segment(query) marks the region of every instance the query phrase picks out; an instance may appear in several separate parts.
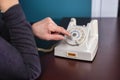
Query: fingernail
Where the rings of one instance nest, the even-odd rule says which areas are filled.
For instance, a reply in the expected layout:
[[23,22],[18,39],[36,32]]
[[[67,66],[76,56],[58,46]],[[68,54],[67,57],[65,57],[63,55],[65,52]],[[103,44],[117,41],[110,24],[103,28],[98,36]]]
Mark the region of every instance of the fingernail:
[[69,32],[66,34],[69,36],[71,36]]

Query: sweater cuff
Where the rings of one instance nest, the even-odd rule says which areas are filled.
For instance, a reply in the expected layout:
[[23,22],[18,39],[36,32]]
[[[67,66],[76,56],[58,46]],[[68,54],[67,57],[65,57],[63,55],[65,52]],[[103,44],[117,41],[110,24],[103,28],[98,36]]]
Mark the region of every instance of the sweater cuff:
[[17,24],[22,21],[26,19],[23,11],[20,4],[16,4],[18,5],[15,5],[10,8],[4,13],[3,12],[3,17],[2,17],[4,21],[7,25],[13,25]]

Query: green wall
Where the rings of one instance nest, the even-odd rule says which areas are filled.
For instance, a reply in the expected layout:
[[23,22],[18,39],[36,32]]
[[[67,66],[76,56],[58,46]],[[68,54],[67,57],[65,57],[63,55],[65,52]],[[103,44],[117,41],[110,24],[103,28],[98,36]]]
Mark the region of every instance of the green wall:
[[91,15],[91,0],[20,0],[21,4],[23,8],[27,18],[30,22],[34,22],[42,19],[49,16],[50,17],[51,17],[56,20],[59,20],[64,17],[90,17]]

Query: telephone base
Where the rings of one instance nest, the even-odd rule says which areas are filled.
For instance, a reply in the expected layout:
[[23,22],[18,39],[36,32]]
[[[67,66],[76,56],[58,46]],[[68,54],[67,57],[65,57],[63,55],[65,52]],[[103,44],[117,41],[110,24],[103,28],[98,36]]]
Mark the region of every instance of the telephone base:
[[[77,46],[69,46],[67,43],[66,45],[64,41],[62,41],[58,44],[59,45],[55,47],[55,50],[54,55],[56,56],[68,58],[73,59],[82,60],[89,61],[93,61],[95,56],[98,49],[98,42],[99,41],[95,40],[94,44],[91,45],[87,48],[82,48],[82,45],[81,48]],[[91,47],[92,46],[92,48],[88,48]]]
[[54,55],[56,56],[68,58],[73,59],[82,60],[89,61],[93,61],[94,58],[98,49],[98,24],[97,20],[93,20],[85,26],[86,25],[80,26],[82,25],[76,25],[76,19],[74,18],[72,18],[68,26],[67,30],[70,32],[71,36],[70,37],[66,37],[66,35],[64,40],[63,40],[56,46],[54,52],[55,50]]

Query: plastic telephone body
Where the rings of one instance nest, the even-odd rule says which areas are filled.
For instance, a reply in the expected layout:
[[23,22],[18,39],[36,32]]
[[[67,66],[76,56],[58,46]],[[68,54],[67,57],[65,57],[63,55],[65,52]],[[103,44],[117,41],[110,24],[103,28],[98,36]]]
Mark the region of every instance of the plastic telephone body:
[[82,25],[76,25],[76,20],[75,18],[71,18],[71,22],[70,20],[67,30],[68,31],[70,32],[71,36],[67,37],[69,36],[65,36],[65,40],[63,40],[56,46],[54,52],[55,50],[54,55],[56,56],[68,58],[81,60],[92,61],[93,61],[94,58],[96,54],[98,47],[98,21],[96,20],[91,20],[90,24],[89,22],[85,27],[85,25],[81,26]]

